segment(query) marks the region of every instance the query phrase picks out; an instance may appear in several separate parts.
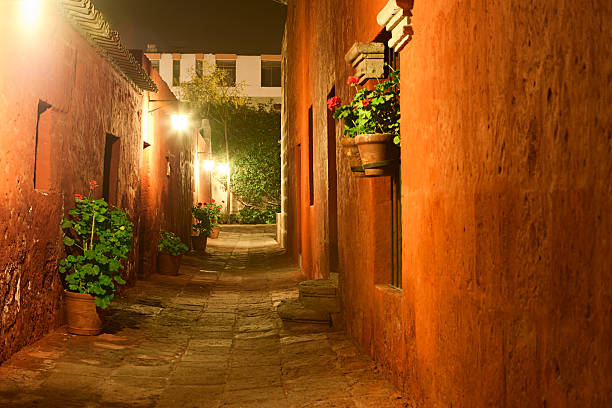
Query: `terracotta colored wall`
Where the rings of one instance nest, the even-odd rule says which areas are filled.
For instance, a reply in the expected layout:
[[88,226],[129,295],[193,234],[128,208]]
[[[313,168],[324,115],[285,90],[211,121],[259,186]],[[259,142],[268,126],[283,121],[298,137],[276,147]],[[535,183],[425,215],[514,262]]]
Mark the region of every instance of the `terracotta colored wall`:
[[[141,276],[145,277],[156,272],[157,260],[157,243],[162,229],[176,233],[187,245],[191,245],[191,207],[198,197],[194,197],[195,185],[194,167],[198,142],[201,138],[195,129],[180,131],[172,130],[170,117],[177,112],[179,107],[176,98],[167,85],[161,78],[156,70],[152,69],[149,59],[142,55],[144,67],[158,87],[158,93],[146,92],[143,99],[143,138],[149,146],[144,149],[140,171],[141,177],[141,248]],[[202,178],[201,185],[207,181]],[[171,168],[168,176],[168,164]]]
[[[414,38],[402,52],[402,129],[403,291],[386,286],[389,269],[386,254],[385,179],[358,180],[350,176],[346,160],[338,151],[340,280],[348,332],[379,361],[396,383],[424,406],[601,407],[612,405],[612,353],[608,344],[612,336],[611,230],[612,120],[611,65],[612,9],[604,0],[589,4],[497,1],[469,5],[450,1],[416,2],[413,12]],[[347,99],[346,78],[351,72],[343,57],[354,41],[372,41],[380,29],[374,20],[386,1],[297,1],[289,4],[287,46],[288,137],[290,150],[301,144],[301,193],[297,190],[298,160],[289,164],[292,174],[288,236],[292,253],[302,252],[305,271],[314,277],[324,275],[326,260],[326,164],[325,97],[335,83],[337,95]],[[315,206],[309,219],[308,197],[307,112],[313,104],[315,135]]]
[[[62,216],[73,204],[73,193],[87,193],[90,180],[95,180],[102,186],[106,133],[120,138],[120,153],[118,169],[117,205],[127,211],[129,217],[135,224],[134,248],[125,270],[129,284],[134,284],[137,275],[140,244],[140,174],[143,141],[141,132],[143,100],[142,95],[127,83],[61,18],[53,11],[44,11],[36,20],[25,23],[19,10],[20,2],[5,2],[0,5],[0,48],[6,57],[0,68],[0,157],[0,221],[0,362],[25,345],[31,343],[62,323],[62,284],[57,269],[58,258],[64,255],[60,222]],[[177,205],[191,205],[193,155],[189,143],[184,142],[168,145],[177,172],[183,175],[174,192],[167,193]],[[44,101],[52,106],[44,115],[39,131],[49,130],[51,141],[48,156],[52,159],[46,177],[50,184],[47,190],[34,189],[34,169],[38,101]],[[172,207],[171,215],[164,220],[165,225],[173,225],[184,236],[188,235],[190,219]],[[100,187],[96,192],[100,197],[103,191]]]

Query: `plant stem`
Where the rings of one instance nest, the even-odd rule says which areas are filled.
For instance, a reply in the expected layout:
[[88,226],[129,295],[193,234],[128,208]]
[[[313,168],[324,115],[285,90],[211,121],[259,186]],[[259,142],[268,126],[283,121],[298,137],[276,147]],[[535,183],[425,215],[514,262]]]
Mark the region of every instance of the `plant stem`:
[[92,220],[91,234],[90,241],[90,249],[94,248],[93,247],[93,242],[95,223],[95,217],[96,213],[94,210]]

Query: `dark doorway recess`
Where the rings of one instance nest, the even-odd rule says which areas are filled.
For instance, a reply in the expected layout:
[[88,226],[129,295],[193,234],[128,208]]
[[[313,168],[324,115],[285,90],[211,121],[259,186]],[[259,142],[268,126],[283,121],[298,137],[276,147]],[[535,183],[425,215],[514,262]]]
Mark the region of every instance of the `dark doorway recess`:
[[308,112],[308,139],[309,147],[308,145],[309,153],[309,201],[311,206],[314,205],[314,151],[313,132],[314,134],[313,125],[313,109],[311,105]]
[[118,176],[120,153],[120,139],[114,135],[106,133],[104,161],[103,188],[103,198],[111,205],[117,205],[117,194]]
[[[329,272],[337,272],[339,259],[338,250],[338,223],[337,200],[337,178],[336,155],[336,121],[333,117],[333,113],[327,109],[327,126],[328,170],[328,212],[329,234]],[[335,96],[335,87],[333,87],[329,94],[327,100]]]

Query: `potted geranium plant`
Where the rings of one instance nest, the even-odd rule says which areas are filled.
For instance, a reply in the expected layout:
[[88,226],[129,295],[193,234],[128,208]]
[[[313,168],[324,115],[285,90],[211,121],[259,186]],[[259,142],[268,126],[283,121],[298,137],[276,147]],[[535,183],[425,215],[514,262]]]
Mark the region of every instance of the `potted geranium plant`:
[[59,270],[63,275],[66,284],[65,299],[69,332],[88,336],[99,334],[101,330],[101,321],[96,310],[96,306],[102,309],[107,308],[118,286],[126,283],[120,273],[124,267],[122,263],[127,258],[132,246],[132,230],[133,224],[129,221],[125,212],[116,207],[109,206],[105,200],[91,198],[98,183],[92,180],[87,198],[75,193],[75,206],[62,221],[61,227],[64,232],[64,242],[68,255],[60,261]]
[[222,206],[216,203],[214,199],[211,199],[211,203],[208,204],[207,207],[212,228],[208,238],[217,239],[219,235],[220,231],[219,221],[221,217]]
[[397,149],[393,148],[393,144],[400,145],[399,71],[389,68],[390,74],[388,79],[375,85],[373,89],[363,88],[357,88],[358,78],[349,76],[347,83],[357,89],[352,101],[347,105],[341,105],[342,102],[339,97],[333,97],[328,100],[328,108],[334,112],[333,117],[337,120],[344,120],[344,127],[342,144],[350,160],[351,169],[359,171],[358,164],[355,160],[355,145],[358,149],[361,164],[365,170],[366,175],[379,175],[384,174],[383,167],[390,164],[397,155]]
[[158,242],[158,247],[159,251],[158,258],[158,273],[168,275],[177,275],[180,267],[180,262],[183,254],[188,251],[189,248],[184,244],[178,236],[171,232],[165,231],[161,231],[161,236]]
[[199,203],[192,207],[192,215],[196,222],[192,226],[193,231],[199,235],[192,235],[192,244],[194,249],[200,251],[205,251],[208,237],[212,229],[212,226],[208,206],[205,204]]

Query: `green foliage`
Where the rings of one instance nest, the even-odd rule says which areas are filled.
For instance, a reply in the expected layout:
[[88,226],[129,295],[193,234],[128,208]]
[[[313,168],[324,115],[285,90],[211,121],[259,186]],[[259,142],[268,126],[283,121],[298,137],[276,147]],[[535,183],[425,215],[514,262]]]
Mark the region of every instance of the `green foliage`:
[[[232,121],[233,125],[229,131],[231,166],[231,190],[238,200],[248,206],[262,208],[270,204],[275,205],[280,204],[280,187],[281,183],[280,172],[280,113],[263,107],[244,106],[235,111]],[[213,151],[220,151],[223,147],[223,127],[212,124],[212,143]]]
[[194,232],[199,232],[200,235],[205,236],[209,236],[213,226],[213,219],[217,220],[220,215],[220,206],[215,207],[214,208],[215,204],[206,204],[198,203],[197,205],[192,207],[192,216],[198,221],[194,224],[192,226]]
[[188,251],[189,248],[184,244],[178,236],[171,232],[165,231],[161,231],[161,236],[158,242],[158,249],[163,252],[165,252],[173,256],[180,255]]
[[[399,94],[400,71],[390,69],[389,79],[376,85],[372,91],[366,88],[358,89],[350,104],[338,107],[332,99],[327,102],[330,109],[336,108],[333,117],[337,120],[344,120],[344,136],[352,138],[361,134],[383,133],[394,135],[394,142],[400,145],[400,117]],[[340,102],[338,97],[336,102]]]
[[250,207],[245,207],[240,210],[240,221],[244,224],[272,224],[276,222],[276,215],[280,210],[280,206],[269,205],[262,209],[258,209]]
[[129,221],[125,212],[115,207],[111,207],[102,199],[95,200],[89,197],[83,198],[79,195],[75,195],[75,208],[68,211],[68,216],[63,218],[61,227],[64,232],[64,243],[67,248],[68,257],[60,261],[59,270],[64,276],[70,291],[93,295],[96,305],[101,308],[106,308],[114,296],[117,284],[125,284],[120,272],[124,268],[122,261],[127,259],[132,246],[132,230],[133,224]]

